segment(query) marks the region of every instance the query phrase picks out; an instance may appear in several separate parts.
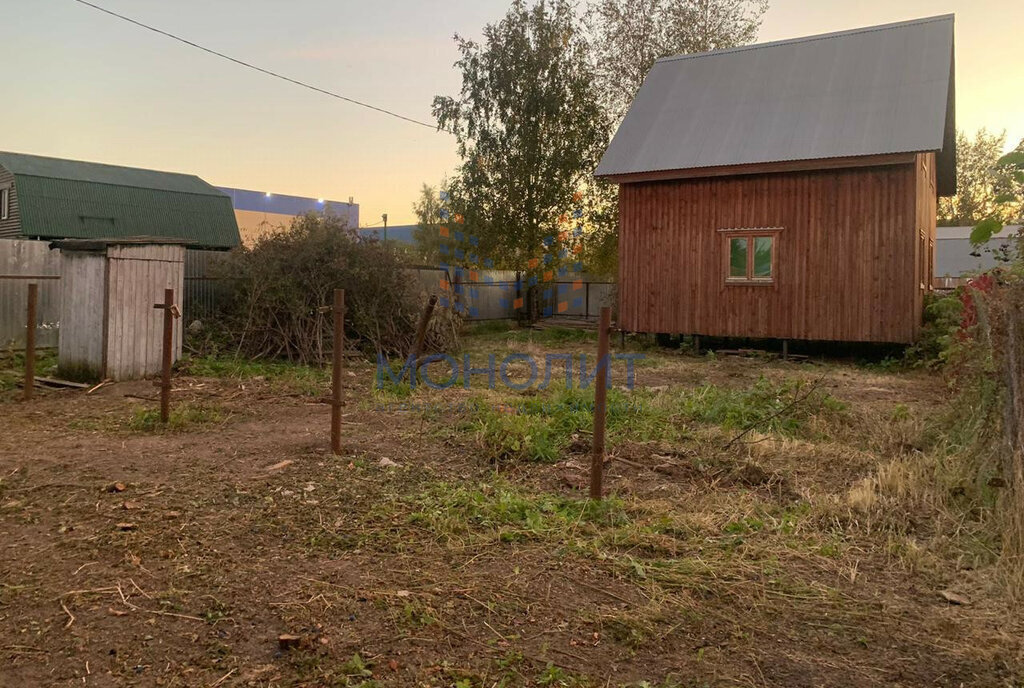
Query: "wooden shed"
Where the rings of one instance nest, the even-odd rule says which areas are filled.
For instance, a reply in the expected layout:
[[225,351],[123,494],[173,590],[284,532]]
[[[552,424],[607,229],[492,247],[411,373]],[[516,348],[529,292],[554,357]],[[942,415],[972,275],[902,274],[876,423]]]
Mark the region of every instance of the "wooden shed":
[[903,343],[915,340],[921,328],[924,294],[931,289],[938,195],[955,194],[955,152],[953,19],[952,15],[661,60],[652,69],[595,174],[619,183],[619,326],[629,331],[733,337]]
[[[61,250],[61,307],[58,364],[63,375],[75,378],[125,380],[157,375],[161,370],[163,331],[163,311],[153,306],[164,301],[165,288],[173,288],[176,302],[180,303],[184,282],[185,241],[137,238],[100,240],[62,240],[50,245]],[[181,318],[174,319],[174,359],[180,358],[182,342]]]

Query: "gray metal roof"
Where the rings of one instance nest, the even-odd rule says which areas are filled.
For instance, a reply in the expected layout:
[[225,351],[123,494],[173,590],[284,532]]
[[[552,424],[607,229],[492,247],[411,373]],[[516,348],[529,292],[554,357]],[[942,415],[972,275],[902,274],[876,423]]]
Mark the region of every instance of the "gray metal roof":
[[650,71],[596,171],[597,177],[723,166],[937,150],[940,193],[949,194],[955,190],[955,155],[953,14],[900,23],[659,60]]

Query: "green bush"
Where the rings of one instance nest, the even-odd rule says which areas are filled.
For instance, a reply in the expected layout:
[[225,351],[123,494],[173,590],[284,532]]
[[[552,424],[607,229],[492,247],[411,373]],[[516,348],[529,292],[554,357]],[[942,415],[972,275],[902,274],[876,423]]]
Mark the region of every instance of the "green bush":
[[960,289],[952,293],[945,294],[929,293],[925,295],[924,312],[924,321],[920,337],[917,343],[906,350],[906,360],[909,364],[933,367],[942,363],[949,356],[950,348],[955,344],[954,337],[961,323],[963,315],[963,305],[960,299]]

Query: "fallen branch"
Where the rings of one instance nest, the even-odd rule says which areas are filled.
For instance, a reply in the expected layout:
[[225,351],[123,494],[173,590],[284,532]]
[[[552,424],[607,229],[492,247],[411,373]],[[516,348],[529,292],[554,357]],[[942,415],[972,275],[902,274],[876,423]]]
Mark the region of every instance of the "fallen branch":
[[231,676],[238,670],[236,669],[232,669],[218,680],[210,686],[212,688],[216,688],[221,685]]
[[65,629],[69,628],[75,621],[75,617],[70,611],[63,600],[60,600],[60,605],[64,612],[68,615],[69,619],[64,626]]
[[785,413],[804,401],[813,394],[827,375],[827,370],[813,382],[805,394],[796,398],[784,407],[769,415],[756,420],[751,423],[739,434],[731,439],[722,449],[728,449],[758,426]]
[[112,381],[111,379],[105,379],[100,382],[86,391],[87,395],[91,394]]

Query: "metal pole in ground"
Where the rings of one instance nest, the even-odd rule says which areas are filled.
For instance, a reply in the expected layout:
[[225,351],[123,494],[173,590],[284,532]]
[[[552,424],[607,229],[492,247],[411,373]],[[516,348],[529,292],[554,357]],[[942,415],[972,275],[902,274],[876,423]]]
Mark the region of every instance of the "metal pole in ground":
[[161,422],[166,424],[169,420],[170,406],[171,376],[171,369],[173,361],[173,330],[174,308],[174,289],[167,288],[164,295],[164,303],[157,306],[164,309],[161,387],[161,409],[160,414]]
[[431,295],[418,323],[414,344],[410,357],[413,362],[415,375],[418,362],[423,350],[427,328],[438,299],[436,295]]
[[603,492],[602,488],[605,442],[607,381],[610,376],[609,339],[611,316],[611,308],[605,305],[600,312],[598,347],[598,359],[595,378],[596,382],[595,393],[593,439],[592,459],[590,489],[590,499],[601,500]]
[[32,399],[35,376],[35,360],[38,290],[38,283],[29,283],[28,288],[25,351],[25,367],[23,397],[26,401]]
[[342,454],[341,441],[342,379],[342,367],[344,352],[344,289],[334,289],[333,322],[334,326],[333,339],[332,393],[331,412],[331,446],[333,454],[338,455]]

